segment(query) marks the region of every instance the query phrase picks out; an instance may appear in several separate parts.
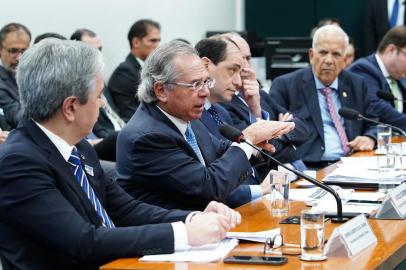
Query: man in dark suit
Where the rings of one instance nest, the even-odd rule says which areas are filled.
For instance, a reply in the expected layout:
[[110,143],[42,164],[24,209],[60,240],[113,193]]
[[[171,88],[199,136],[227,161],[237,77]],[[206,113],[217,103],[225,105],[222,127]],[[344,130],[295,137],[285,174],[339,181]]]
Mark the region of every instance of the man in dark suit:
[[354,151],[372,150],[375,145],[376,129],[368,123],[357,121],[351,121],[341,118],[337,113],[340,107],[350,107],[370,118],[370,104],[366,87],[362,78],[342,69],[344,65],[344,52],[349,38],[342,29],[333,25],[328,25],[318,29],[313,39],[313,45],[309,52],[311,67],[299,70],[276,78],[273,82],[270,91],[271,98],[290,112],[304,120],[310,131],[306,142],[298,147],[298,151],[305,163],[311,167],[322,167]]
[[11,23],[4,26],[0,31],[0,56],[1,60],[0,67],[0,109],[1,107],[8,124],[12,128],[16,128],[22,116],[19,94],[17,85],[15,79],[15,72],[21,56],[28,47],[29,47],[31,39],[31,34],[27,27],[18,23]]
[[118,109],[119,116],[126,122],[129,120],[136,110],[139,104],[139,101],[137,97],[137,91],[140,80],[140,72],[145,60],[148,56],[159,44],[161,39],[160,34],[160,25],[156,22],[144,19],[136,22],[130,28],[128,35],[128,40],[130,44],[131,51],[124,62],[121,63],[116,69],[111,76],[108,85],[108,89]]
[[[214,199],[225,202],[231,192],[253,173],[249,161],[253,150],[245,144],[230,145],[230,141],[220,141],[210,134],[204,125],[198,120],[201,116],[205,101],[209,94],[208,88],[213,86],[214,81],[210,79],[204,64],[193,47],[183,42],[173,41],[158,47],[148,58],[142,72],[142,80],[138,93],[141,104],[137,111],[118,136],[117,179],[121,186],[135,198],[167,208],[200,209],[209,201]],[[295,126],[290,123],[260,121],[243,131],[247,139],[272,151],[272,146],[267,143],[268,139],[288,132]],[[239,69],[233,67],[233,73]]]
[[396,26],[402,25],[406,25],[406,15],[405,0],[368,0],[366,9],[365,22],[364,36],[366,53],[370,54],[371,53],[375,52],[380,42],[385,34],[392,28]]
[[102,69],[102,58],[98,50],[84,43],[51,39],[40,42],[23,55],[18,68],[17,79],[26,119],[10,136],[0,150],[0,166],[2,170],[0,177],[0,250],[2,258],[10,265],[10,269],[97,269],[102,264],[117,258],[159,253],[171,253],[177,250],[220,240],[225,236],[225,232],[240,222],[240,214],[221,204],[212,201],[203,213],[190,213],[178,210],[171,211],[136,201],[123,191],[117,183],[105,177],[93,148],[83,138],[92,128],[98,116],[103,86]]
[[380,99],[376,94],[378,90],[382,90],[390,92],[397,98],[401,100],[406,98],[406,26],[399,26],[392,29],[385,35],[380,44],[376,53],[364,58],[360,59],[350,66],[349,70],[363,77],[367,85],[369,95],[374,111],[379,117],[380,121],[396,126],[406,131],[406,105],[401,101],[390,102]]

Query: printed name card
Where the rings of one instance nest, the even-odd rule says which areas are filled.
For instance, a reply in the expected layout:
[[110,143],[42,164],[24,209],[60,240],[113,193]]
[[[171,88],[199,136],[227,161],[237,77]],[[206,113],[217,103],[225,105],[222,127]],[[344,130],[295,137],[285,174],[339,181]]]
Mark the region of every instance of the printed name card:
[[373,245],[378,241],[370,226],[366,218],[362,213],[360,215],[352,219],[334,230],[330,238],[325,247],[325,255],[332,257],[336,257],[343,256],[352,257],[358,254],[362,251]]
[[406,219],[406,183],[403,183],[397,187],[389,192],[385,198],[381,206],[377,211],[374,218],[379,219]]

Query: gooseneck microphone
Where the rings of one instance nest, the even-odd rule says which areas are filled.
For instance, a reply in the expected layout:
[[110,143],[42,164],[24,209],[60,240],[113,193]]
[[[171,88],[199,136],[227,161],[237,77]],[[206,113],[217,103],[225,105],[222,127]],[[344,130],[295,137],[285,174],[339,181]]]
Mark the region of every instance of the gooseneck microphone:
[[396,100],[397,101],[403,101],[401,102],[406,103],[406,100],[395,97],[391,92],[383,90],[378,90],[376,93],[377,96],[382,99],[387,101],[392,102]]
[[361,120],[387,126],[387,127],[391,127],[392,129],[397,131],[402,134],[402,136],[406,137],[406,132],[401,129],[401,128],[382,122],[378,121],[374,119],[368,118],[362,115],[362,114],[355,110],[350,108],[342,107],[344,108],[340,108],[338,112],[341,117],[351,120]]
[[331,222],[336,223],[344,223],[350,219],[343,217],[342,208],[342,204],[341,199],[337,193],[329,186],[311,177],[310,177],[303,173],[294,169],[290,168],[264,151],[260,148],[252,144],[244,138],[243,133],[239,130],[231,126],[226,124],[222,124],[219,129],[220,133],[227,139],[233,142],[241,143],[242,142],[246,143],[276,163],[289,171],[293,172],[296,175],[300,177],[325,190],[333,195],[336,201],[337,205],[337,215],[331,219]]

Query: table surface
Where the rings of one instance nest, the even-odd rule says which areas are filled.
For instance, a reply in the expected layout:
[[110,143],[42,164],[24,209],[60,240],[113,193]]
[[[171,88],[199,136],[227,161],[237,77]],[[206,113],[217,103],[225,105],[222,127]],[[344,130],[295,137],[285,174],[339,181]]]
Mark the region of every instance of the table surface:
[[[369,223],[378,240],[377,244],[365,250],[353,258],[339,257],[334,257],[330,256],[326,261],[320,262],[306,262],[299,260],[298,256],[286,255],[288,259],[288,263],[282,266],[273,266],[275,268],[282,269],[320,270],[325,269],[393,269],[406,258],[406,220],[379,220],[369,219]],[[280,218],[272,216],[271,211],[270,204],[267,199],[260,199],[237,208],[243,218],[242,223],[233,231],[257,231],[268,230],[280,227],[285,243],[300,244],[300,225],[288,224],[279,224],[279,221],[285,217]],[[126,258],[116,260],[101,267],[102,270],[112,269],[116,270],[121,269],[185,269],[189,270],[208,269],[268,269],[272,266],[239,264],[224,264],[221,262],[202,264],[196,263],[167,263],[139,262],[137,258]],[[257,243],[241,243],[229,254],[250,255],[255,255],[260,256],[263,252],[263,244]],[[299,215],[301,210],[307,207],[301,202],[290,202],[288,216]],[[338,225],[327,221],[325,228],[325,239],[329,238],[332,232]],[[317,173],[317,178],[321,179],[335,168],[335,164],[322,170]],[[355,153],[353,156],[372,156],[374,152],[366,153]]]

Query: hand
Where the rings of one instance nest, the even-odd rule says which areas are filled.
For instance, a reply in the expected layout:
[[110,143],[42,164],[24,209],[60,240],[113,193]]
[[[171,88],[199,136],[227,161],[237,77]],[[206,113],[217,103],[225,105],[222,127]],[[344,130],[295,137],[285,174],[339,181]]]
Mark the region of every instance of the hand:
[[209,213],[204,213],[197,215],[193,217],[191,222],[185,224],[188,238],[188,244],[192,246],[198,246],[210,243],[217,242],[225,238],[226,232],[234,227],[229,222],[227,217],[223,215],[211,212]]
[[278,121],[289,121],[293,119],[293,115],[291,113],[287,112],[285,114],[279,113],[278,117]]
[[267,176],[265,178],[260,185],[262,189],[262,194],[265,195],[270,193],[271,191],[270,175],[271,173],[270,171]]
[[350,147],[351,147],[356,151],[372,151],[375,145],[375,141],[369,137],[367,136],[357,136],[354,140],[350,141],[347,145]]
[[255,116],[255,117],[260,118],[261,116],[260,95],[259,92],[259,85],[256,79],[256,75],[254,70],[250,68],[243,68],[241,72],[242,83],[242,87],[241,91],[243,92],[244,96],[250,110]]
[[249,140],[254,144],[259,146],[259,144],[263,143],[267,144],[267,141],[271,139],[288,133],[294,129],[295,125],[293,122],[268,121],[258,119],[258,121],[252,124],[242,131],[245,138]]
[[215,213],[220,214],[228,218],[229,222],[233,228],[234,227],[241,223],[241,215],[236,211],[221,203],[215,201],[211,201],[207,206],[204,211],[203,213]]
[[10,131],[0,131],[0,144],[3,144],[6,140],[8,138],[9,132]]

